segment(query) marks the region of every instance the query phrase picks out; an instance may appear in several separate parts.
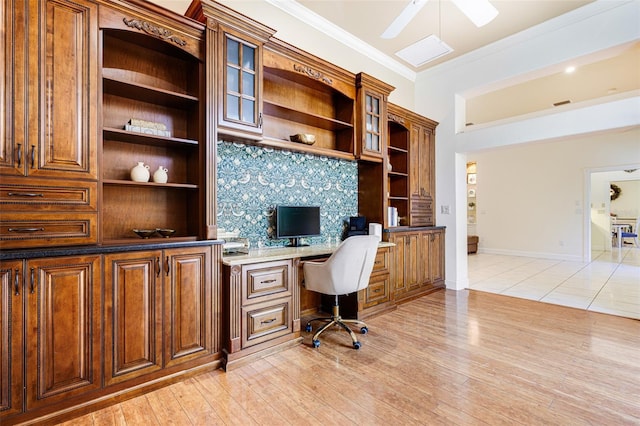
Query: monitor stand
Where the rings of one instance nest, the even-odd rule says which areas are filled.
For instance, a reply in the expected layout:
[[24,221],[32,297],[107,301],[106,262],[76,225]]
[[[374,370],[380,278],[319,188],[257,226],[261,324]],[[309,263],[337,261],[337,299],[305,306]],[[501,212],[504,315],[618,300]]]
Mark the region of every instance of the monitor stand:
[[287,247],[299,247],[310,246],[308,245],[310,244],[304,243],[302,238],[289,238],[289,244],[287,244]]

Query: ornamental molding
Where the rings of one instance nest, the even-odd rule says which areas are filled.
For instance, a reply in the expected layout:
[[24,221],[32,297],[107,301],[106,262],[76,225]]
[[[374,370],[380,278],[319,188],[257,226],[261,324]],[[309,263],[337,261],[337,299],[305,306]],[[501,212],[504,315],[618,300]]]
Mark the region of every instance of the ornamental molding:
[[294,64],[293,69],[298,72],[306,75],[317,80],[324,82],[325,84],[332,85],[333,83],[332,79],[327,77],[320,72],[316,71],[309,67],[300,65]]
[[187,42],[183,39],[175,35],[168,29],[159,27],[148,22],[136,19],[131,19],[123,18],[123,22],[129,27],[134,28],[155,36],[161,39],[169,41],[174,43],[182,47],[186,46]]
[[388,120],[401,124],[405,125],[405,119],[402,117],[395,114],[389,113],[388,114]]

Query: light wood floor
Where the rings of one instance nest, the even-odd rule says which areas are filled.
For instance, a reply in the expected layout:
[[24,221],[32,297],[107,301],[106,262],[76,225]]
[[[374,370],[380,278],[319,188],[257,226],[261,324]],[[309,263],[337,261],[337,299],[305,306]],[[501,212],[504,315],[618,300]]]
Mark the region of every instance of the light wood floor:
[[205,374],[67,422],[74,425],[206,425],[213,424],[270,425],[383,425],[481,424],[572,425],[611,425],[640,424],[640,321],[495,294],[472,291],[441,291],[400,306],[396,311],[368,320],[370,333],[362,338],[362,349],[354,350],[346,333],[335,331],[322,336],[320,349],[309,347],[309,337],[305,332],[305,344],[267,357],[227,373],[220,371]]

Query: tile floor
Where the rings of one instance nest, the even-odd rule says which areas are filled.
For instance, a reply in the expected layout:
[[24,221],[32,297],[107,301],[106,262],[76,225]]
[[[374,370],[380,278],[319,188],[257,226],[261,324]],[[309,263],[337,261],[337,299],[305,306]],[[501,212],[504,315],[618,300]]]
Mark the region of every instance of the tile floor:
[[469,271],[470,289],[495,293],[545,302],[631,318],[640,319],[640,248],[629,246],[619,249],[615,247],[609,252],[594,252],[590,263],[480,253],[469,255]]

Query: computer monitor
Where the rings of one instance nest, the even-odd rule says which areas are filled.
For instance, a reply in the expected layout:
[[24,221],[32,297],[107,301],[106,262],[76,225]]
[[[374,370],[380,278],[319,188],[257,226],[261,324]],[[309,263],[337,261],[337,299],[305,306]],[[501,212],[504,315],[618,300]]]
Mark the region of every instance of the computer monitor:
[[298,246],[307,245],[301,243],[301,238],[306,237],[321,236],[320,223],[320,206],[290,206],[280,205],[276,207],[276,238],[281,239],[288,238],[290,241],[289,246]]

